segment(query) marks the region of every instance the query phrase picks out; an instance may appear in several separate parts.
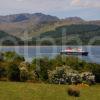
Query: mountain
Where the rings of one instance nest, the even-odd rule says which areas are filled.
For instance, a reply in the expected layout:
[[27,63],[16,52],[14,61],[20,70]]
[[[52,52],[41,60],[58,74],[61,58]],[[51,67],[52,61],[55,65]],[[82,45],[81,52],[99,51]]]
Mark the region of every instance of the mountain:
[[59,19],[57,17],[43,14],[42,13],[38,13],[32,14],[25,13],[21,14],[17,14],[4,16],[0,16],[0,23],[9,23],[20,22],[30,20],[37,22],[35,23],[49,22],[56,21]]
[[17,14],[4,16],[0,16],[0,30],[2,30],[10,34],[11,35],[15,36],[24,40],[23,36],[26,34],[27,34],[27,39],[30,39],[32,37],[42,33],[45,32],[52,30],[55,30],[55,28],[61,26],[66,25],[79,23],[83,23],[84,21],[84,20],[78,17],[71,17],[64,19],[60,19],[54,16],[42,14],[43,13],[38,13],[32,14],[25,13],[21,14]]
[[32,17],[31,16],[30,14],[16,14],[14,15],[10,15],[4,16],[0,16],[0,23],[7,23],[14,22],[18,22],[22,21],[27,20]]
[[38,31],[43,27],[49,24],[52,24],[60,20],[58,19],[60,18],[58,18],[54,16],[47,15],[40,13],[36,13],[34,14],[17,14],[4,16],[0,16],[0,30],[3,30],[8,33],[12,35],[20,38],[23,37],[24,33],[26,33],[30,36],[34,34]]
[[27,13],[23,13],[21,14],[17,14],[2,16],[0,16],[0,30],[1,30],[9,34],[10,35],[18,38],[25,41],[26,40],[30,40],[35,37],[37,37],[43,33],[55,31],[57,28],[65,26],[76,25],[100,25],[100,20],[92,21],[88,21],[81,19],[83,18],[77,17],[70,17],[63,19],[59,19],[58,17],[44,14],[40,13],[29,14]]
[[72,24],[74,25],[69,25],[57,27],[55,30],[42,33],[38,36],[37,37],[33,37],[32,42],[31,44],[42,45],[100,45],[100,39],[99,41],[100,33],[100,26],[96,25],[86,24]]
[[69,17],[64,19],[63,18],[62,22],[65,21],[63,22],[72,23],[74,24],[79,23],[77,24],[82,23],[86,21],[79,17]]

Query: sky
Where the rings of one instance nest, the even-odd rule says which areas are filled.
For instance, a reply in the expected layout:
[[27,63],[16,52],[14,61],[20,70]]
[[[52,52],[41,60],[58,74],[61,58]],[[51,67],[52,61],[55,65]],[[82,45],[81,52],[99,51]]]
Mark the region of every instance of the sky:
[[0,15],[8,15],[12,14],[27,13],[42,13],[50,15],[56,16],[60,18],[72,17],[77,16],[87,20],[96,20],[100,19],[100,0],[0,0]]

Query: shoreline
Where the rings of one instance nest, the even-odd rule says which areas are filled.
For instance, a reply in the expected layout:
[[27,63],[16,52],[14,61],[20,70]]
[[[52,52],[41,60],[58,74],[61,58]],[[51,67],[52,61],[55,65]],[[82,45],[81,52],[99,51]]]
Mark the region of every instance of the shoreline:
[[90,46],[94,47],[92,46],[96,47],[99,47],[100,45],[42,45],[43,46],[39,45],[32,45],[34,46],[28,45],[23,46],[25,45],[19,45],[13,46],[15,45],[8,46],[2,45],[4,46],[0,46],[1,47],[55,47],[53,46],[57,47],[61,47],[62,46],[62,47],[66,46],[77,47],[75,46],[79,47],[77,46],[86,47],[90,47],[88,46],[92,47]]

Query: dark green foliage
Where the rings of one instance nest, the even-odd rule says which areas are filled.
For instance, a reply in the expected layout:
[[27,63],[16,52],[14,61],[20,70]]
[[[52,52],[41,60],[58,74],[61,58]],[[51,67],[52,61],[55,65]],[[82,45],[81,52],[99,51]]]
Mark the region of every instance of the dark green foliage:
[[[100,26],[96,25],[92,25],[86,24],[82,25],[84,24],[80,24],[78,25],[72,25],[59,27],[57,28],[53,31],[45,32],[46,33],[41,33],[39,37],[40,38],[40,40],[38,42],[37,39],[38,37],[34,38],[36,37],[33,38],[33,42],[36,38],[36,40],[39,44],[40,41],[40,45],[42,45],[41,42],[41,38],[42,39],[45,38],[46,38],[46,42],[44,39],[44,42],[42,41],[43,45],[81,45],[83,44],[84,45],[92,43],[91,44],[91,45],[98,44],[100,43],[100,40],[96,40],[92,42],[94,43],[89,42],[96,37],[100,36]],[[53,44],[52,43],[52,41],[50,42],[49,38],[52,38],[53,40]],[[76,40],[80,40],[80,42],[78,41]],[[38,45],[37,43],[36,45]]]
[[18,38],[14,36],[10,35],[9,34],[5,32],[0,30],[0,38],[1,42],[0,40],[0,45],[12,45],[10,46],[15,45],[19,45],[20,44],[21,46],[22,41]]
[[9,51],[4,53],[4,57],[6,61],[13,61],[14,58],[16,54],[16,52],[11,52]]
[[100,65],[98,64],[91,64],[90,70],[91,69],[96,78],[96,82],[99,82],[100,84]]
[[6,75],[6,69],[4,67],[0,67],[0,78],[7,76]]
[[4,54],[0,52],[0,61],[4,61]]
[[7,51],[9,52],[6,52],[4,53],[4,57],[5,61],[9,61],[12,62],[10,61],[20,62],[25,61],[25,58],[22,56],[21,56],[15,52]]
[[8,68],[8,79],[12,81],[20,81],[20,71],[17,65],[12,63]]
[[48,80],[48,71],[50,64],[49,66],[49,62],[48,58],[41,58],[39,59],[34,59],[32,63],[35,65],[35,69],[36,73],[39,78],[40,79],[45,81]]
[[[29,40],[24,41],[16,37],[12,36],[7,33],[3,31],[0,31],[1,46],[2,45],[28,45],[26,44],[31,45],[89,45],[87,44],[92,45],[100,45],[100,41],[99,39],[95,39],[96,37],[100,36],[100,26],[96,25],[86,24],[80,24],[76,25],[70,25],[58,27],[54,30],[53,30],[46,32],[39,34],[41,35],[35,36],[31,39],[28,41]],[[91,40],[92,40],[94,39],[94,41],[91,42]],[[15,41],[10,41],[13,40]],[[3,38],[3,42],[2,40]],[[9,37],[11,38],[8,38]]]
[[[100,81],[100,72],[99,68],[100,70],[100,65],[98,64],[96,64],[88,63],[84,61],[79,59],[79,58],[71,56],[67,57],[69,56],[63,56],[60,55],[56,56],[56,57],[52,59],[48,59],[44,58],[34,59],[31,66],[33,66],[34,71],[35,70],[38,77],[43,80],[43,79],[46,80],[48,79],[48,70],[53,71],[57,68],[55,67],[61,67],[63,69],[63,66],[70,66],[70,68],[77,71],[81,73],[84,72],[93,72],[93,73],[96,77],[96,82],[100,82],[99,79]],[[55,80],[56,78],[61,79],[65,73],[63,70],[59,70],[61,71],[58,70],[57,72],[57,76],[52,75],[54,76],[52,77],[56,77]],[[94,81],[93,82],[94,84]]]
[[[71,71],[75,71],[75,73],[89,72],[94,74],[96,79],[97,80],[95,81],[100,83],[100,65],[98,64],[89,63],[79,59],[79,58],[71,56],[59,55],[58,55],[54,58],[48,59],[50,58],[45,57],[43,58],[39,58],[33,59],[32,63],[31,64],[27,62],[23,62],[24,60],[25,59],[21,56],[20,56],[14,52],[7,52],[3,54],[4,58],[4,61],[0,61],[0,78],[4,77],[5,79],[5,77],[12,81],[26,81],[30,79],[38,80],[43,81],[47,81],[45,82],[49,81],[50,72],[56,71],[56,72],[52,74],[54,78],[54,79],[58,79],[58,81],[61,80],[62,82],[62,78],[66,78],[67,73],[68,71],[65,72],[66,69],[63,69],[63,67],[70,67]],[[62,70],[56,70],[57,67],[61,69]],[[90,83],[95,82],[90,80],[89,80]]]
[[28,72],[25,70],[21,70],[20,73],[20,81],[24,82],[28,80]]
[[23,56],[17,55],[16,55],[13,60],[14,61],[25,61],[25,58]]
[[3,31],[0,31],[0,38],[4,38],[5,37],[9,35],[5,32]]

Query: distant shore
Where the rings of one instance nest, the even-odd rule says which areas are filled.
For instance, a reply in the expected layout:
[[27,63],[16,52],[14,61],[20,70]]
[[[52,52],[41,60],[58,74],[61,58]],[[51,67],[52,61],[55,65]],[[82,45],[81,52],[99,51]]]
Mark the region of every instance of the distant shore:
[[24,45],[26,46],[22,45],[18,45],[14,46],[16,45],[9,45],[11,46],[6,45],[8,46],[4,45],[2,46],[0,46],[1,47],[41,47],[39,46],[43,47],[47,47],[51,46],[49,47],[57,46],[55,47],[64,46],[62,47],[67,46],[71,47],[70,46],[72,47],[79,46],[83,47],[88,46],[100,46],[100,45]]

